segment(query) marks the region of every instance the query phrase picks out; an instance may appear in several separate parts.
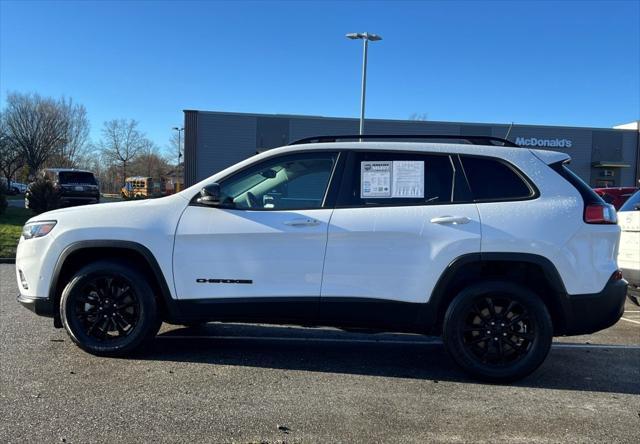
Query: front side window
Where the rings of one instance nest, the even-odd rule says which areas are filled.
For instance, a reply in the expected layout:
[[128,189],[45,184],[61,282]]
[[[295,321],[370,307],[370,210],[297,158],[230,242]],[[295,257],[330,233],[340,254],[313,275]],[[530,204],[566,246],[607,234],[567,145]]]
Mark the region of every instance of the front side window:
[[345,180],[348,184],[348,194],[341,197],[340,206],[389,206],[446,204],[460,201],[462,175],[457,172],[453,159],[448,155],[394,152],[375,152],[355,152],[351,174],[345,174]]
[[287,156],[268,160],[223,180],[220,185],[222,203],[232,208],[265,210],[291,210],[321,208],[338,155],[333,152],[317,152]]
[[534,191],[518,173],[510,166],[496,159],[480,157],[460,156],[471,191],[476,201],[518,200],[533,197]]

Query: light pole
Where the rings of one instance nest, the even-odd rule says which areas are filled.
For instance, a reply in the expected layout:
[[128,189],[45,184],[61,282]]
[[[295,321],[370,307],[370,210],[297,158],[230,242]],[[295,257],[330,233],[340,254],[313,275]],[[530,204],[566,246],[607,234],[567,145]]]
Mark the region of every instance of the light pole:
[[361,101],[360,123],[359,132],[361,136],[364,132],[365,99],[366,93],[366,80],[367,64],[368,42],[371,41],[377,41],[382,40],[381,36],[365,32],[363,33],[352,33],[346,34],[346,37],[353,40],[362,39],[363,41],[363,57],[362,78]]
[[[173,127],[172,129],[178,132],[178,162],[176,168],[176,184],[177,182],[178,178],[178,174],[181,156],[182,156],[181,151],[181,132],[185,130],[184,129],[183,127]],[[174,190],[175,188],[176,185],[174,185]]]

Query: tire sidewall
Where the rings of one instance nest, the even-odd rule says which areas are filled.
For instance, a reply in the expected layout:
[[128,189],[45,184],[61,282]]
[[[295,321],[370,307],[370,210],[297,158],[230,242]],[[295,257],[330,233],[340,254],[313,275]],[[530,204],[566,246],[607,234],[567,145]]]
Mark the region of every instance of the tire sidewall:
[[[454,360],[466,371],[476,377],[492,382],[508,382],[525,377],[537,369],[545,359],[549,351],[553,337],[553,330],[551,318],[544,302],[533,292],[519,285],[513,283],[500,281],[489,281],[468,287],[457,295],[447,309],[444,320],[443,337],[446,349]],[[524,306],[528,310],[535,325],[536,336],[526,356],[509,366],[497,367],[481,363],[463,343],[463,332],[465,317],[471,307],[478,298],[493,293],[498,293],[507,295]]]
[[[98,355],[122,355],[132,352],[151,336],[155,334],[159,326],[157,311],[157,305],[151,288],[143,275],[133,268],[117,262],[107,261],[101,261],[90,264],[78,271],[64,289],[60,301],[60,316],[64,327],[73,342],[87,352]],[[136,295],[139,307],[139,317],[138,322],[131,333],[121,340],[115,340],[111,343],[99,341],[87,335],[81,329],[77,320],[72,318],[75,299],[89,281],[102,276],[112,276],[122,278],[128,281]]]

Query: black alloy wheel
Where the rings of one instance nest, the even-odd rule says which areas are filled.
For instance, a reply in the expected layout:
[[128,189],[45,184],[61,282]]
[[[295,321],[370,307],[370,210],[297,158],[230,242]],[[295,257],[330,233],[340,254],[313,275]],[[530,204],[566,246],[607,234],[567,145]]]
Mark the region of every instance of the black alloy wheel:
[[517,284],[504,281],[487,281],[475,284],[463,290],[453,299],[444,316],[443,335],[445,346],[450,355],[465,371],[478,378],[493,382],[508,382],[527,376],[540,366],[549,352],[553,336],[553,328],[551,318],[545,304],[535,293]]
[[139,322],[140,314],[140,303],[131,283],[121,276],[100,276],[89,280],[79,292],[74,302],[71,315],[76,317],[86,335],[94,338],[99,341],[110,341],[129,335]]
[[141,349],[143,344],[153,339],[161,324],[155,296],[147,278],[132,263],[111,260],[93,262],[79,270],[64,288],[60,302],[60,315],[63,325],[74,343],[86,351],[95,355],[120,356]]
[[535,338],[535,325],[527,309],[520,303],[512,299],[509,295],[491,294],[477,297],[466,316],[463,340],[464,344],[468,351],[479,358],[483,363],[496,365],[509,364],[517,361],[525,356],[530,349]]

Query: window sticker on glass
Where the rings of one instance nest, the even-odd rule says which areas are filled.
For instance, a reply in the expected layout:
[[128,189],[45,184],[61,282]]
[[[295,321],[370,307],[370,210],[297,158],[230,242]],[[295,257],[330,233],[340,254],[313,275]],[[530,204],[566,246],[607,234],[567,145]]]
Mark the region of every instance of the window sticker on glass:
[[363,161],[361,164],[361,198],[386,198],[391,197],[391,185],[392,161]]
[[392,197],[424,198],[424,161],[394,161],[392,173],[393,180],[392,187]]

